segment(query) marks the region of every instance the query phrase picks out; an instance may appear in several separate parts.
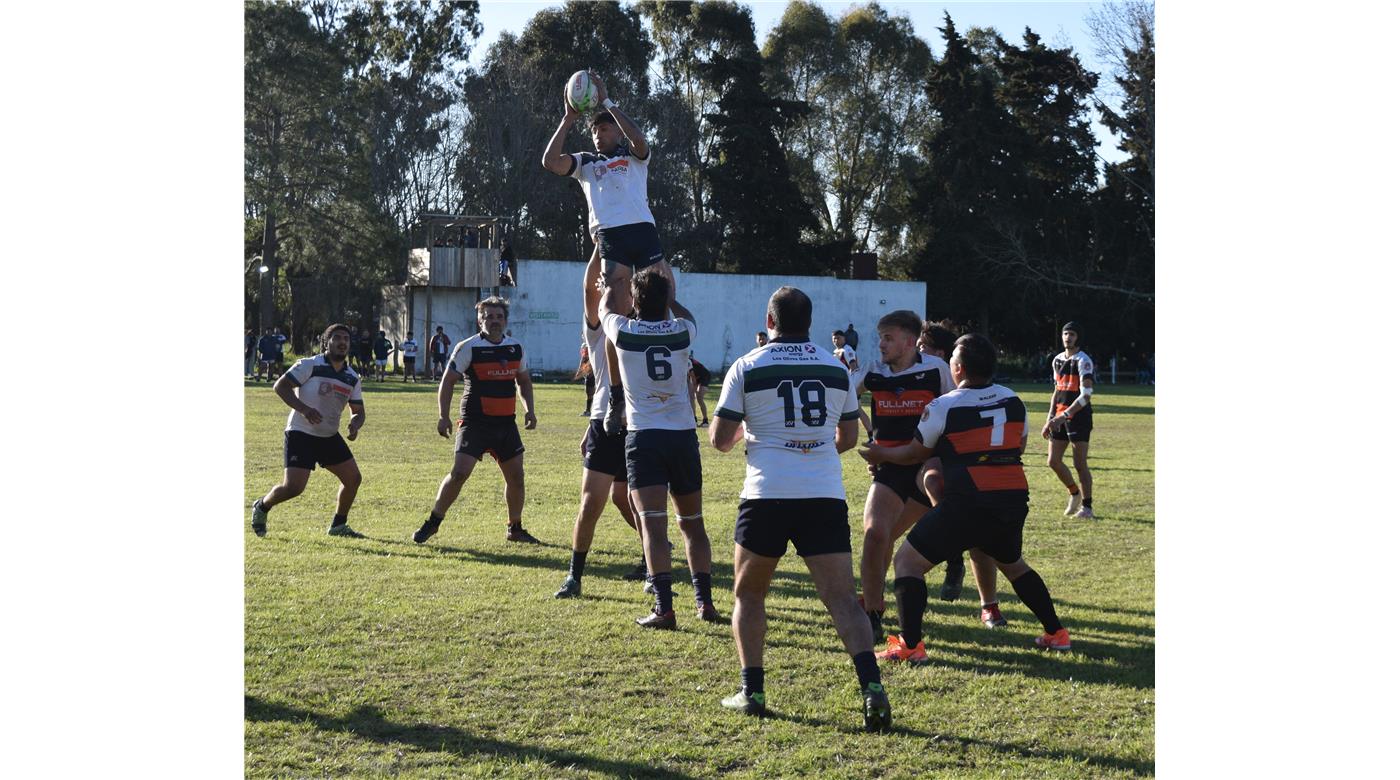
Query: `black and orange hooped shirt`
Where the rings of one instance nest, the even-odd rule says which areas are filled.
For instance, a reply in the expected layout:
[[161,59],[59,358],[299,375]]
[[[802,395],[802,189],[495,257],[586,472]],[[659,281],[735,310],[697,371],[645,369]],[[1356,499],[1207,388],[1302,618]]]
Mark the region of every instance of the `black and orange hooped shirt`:
[[523,364],[523,345],[511,336],[504,336],[499,343],[490,342],[484,333],[478,333],[455,345],[448,362],[448,369],[463,375],[465,386],[461,404],[460,425],[466,422],[513,422],[516,411],[516,377]]
[[1021,459],[1022,440],[1025,433],[1026,409],[1020,398],[1005,386],[990,384],[982,387],[960,387],[930,403],[923,412],[916,428],[921,442],[940,458],[943,466],[946,494],[1019,502],[1028,502],[1028,487]]
[[861,376],[860,382],[872,395],[870,413],[873,437],[880,446],[899,446],[914,439],[921,414],[928,403],[954,388],[948,364],[940,358],[918,353],[916,361],[900,372],[891,372],[887,364],[877,363]]
[[[1094,363],[1088,354],[1081,350],[1072,355],[1062,352],[1053,359],[1052,367],[1055,390],[1053,398],[1053,414],[1057,415],[1061,413],[1077,399],[1081,391],[1081,382],[1084,377],[1094,380]],[[1085,399],[1085,406],[1080,410],[1081,414],[1089,411],[1089,399]]]

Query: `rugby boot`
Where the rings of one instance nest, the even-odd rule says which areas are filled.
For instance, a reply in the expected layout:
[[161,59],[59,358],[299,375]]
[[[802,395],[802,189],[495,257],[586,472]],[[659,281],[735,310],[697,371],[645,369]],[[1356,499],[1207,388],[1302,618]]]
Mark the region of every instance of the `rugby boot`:
[[508,529],[506,540],[510,542],[515,542],[539,545],[541,542],[533,536],[520,525],[510,525]]
[[1082,502],[1082,495],[1079,491],[1069,495],[1069,501],[1064,513],[1065,516],[1074,516],[1080,510]]
[[980,620],[986,627],[992,629],[1007,627],[1007,622],[1000,612],[998,605],[994,603],[981,608],[980,615]]
[[664,613],[659,613],[654,609],[647,616],[634,620],[638,625],[644,628],[649,628],[667,630],[674,630],[677,628],[674,610],[670,610]]
[[923,666],[931,663],[931,659],[927,656],[922,639],[914,648],[909,648],[900,634],[888,636],[887,643],[887,649],[876,654],[877,660],[896,662],[907,662],[911,666]]
[[891,708],[886,691],[881,683],[870,682],[862,690],[864,723],[866,731],[874,732],[879,731],[887,731],[893,728]]
[[714,623],[724,623],[728,621],[720,615],[712,603],[706,603],[702,605],[697,605],[697,617],[703,621]]
[[945,601],[955,601],[961,596],[965,573],[965,564],[960,554],[956,559],[948,561],[945,573],[945,579],[940,592],[940,598]]
[[764,692],[758,692],[751,694],[746,694],[742,689],[735,694],[722,700],[721,704],[724,708],[740,712],[746,715],[766,716],[766,698]]
[[267,518],[268,514],[266,510],[262,508],[261,499],[257,499],[252,506],[251,529],[256,536],[263,537],[267,534]]
[[366,537],[362,534],[354,530],[347,524],[333,525],[327,530],[328,535],[351,538],[362,539]]
[[422,544],[438,532],[440,526],[441,520],[437,520],[430,517],[422,525],[412,536],[412,540],[418,544]]
[[1045,633],[1035,639],[1035,645],[1040,648],[1061,651],[1067,651],[1071,649],[1070,637],[1067,629],[1062,628],[1053,634]]
[[555,599],[576,598],[581,597],[581,582],[571,575],[566,577],[563,583],[559,589],[554,595]]

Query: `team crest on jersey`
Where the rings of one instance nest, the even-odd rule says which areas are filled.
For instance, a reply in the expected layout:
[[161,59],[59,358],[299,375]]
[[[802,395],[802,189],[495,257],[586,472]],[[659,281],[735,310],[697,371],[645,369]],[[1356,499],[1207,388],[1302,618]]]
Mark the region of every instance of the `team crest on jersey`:
[[593,173],[595,180],[600,180],[607,174],[607,170],[606,166],[596,165],[593,168]]
[[809,343],[804,346],[804,351],[810,354],[814,354],[818,351],[815,346]]
[[654,399],[661,403],[667,402],[675,394],[671,394],[654,391],[649,393],[645,397],[648,399]]
[[926,421],[930,414],[932,408],[926,407],[925,408],[920,418],[920,422]]

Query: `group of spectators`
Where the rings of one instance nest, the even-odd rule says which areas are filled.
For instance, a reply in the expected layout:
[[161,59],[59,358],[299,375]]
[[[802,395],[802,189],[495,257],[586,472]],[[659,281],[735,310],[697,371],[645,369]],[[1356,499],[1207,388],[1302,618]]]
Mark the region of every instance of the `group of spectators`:
[[[374,333],[351,326],[348,360],[354,369],[368,379],[386,380],[390,356],[397,351],[402,358],[402,381],[417,382],[420,371],[418,360],[420,347],[411,330],[397,346],[382,329]],[[245,331],[245,377],[258,381],[274,382],[284,370],[284,354],[287,338],[278,327],[266,328],[260,337],[251,327]],[[420,369],[436,383],[445,369],[452,342],[442,326],[438,326],[429,344],[429,362]]]

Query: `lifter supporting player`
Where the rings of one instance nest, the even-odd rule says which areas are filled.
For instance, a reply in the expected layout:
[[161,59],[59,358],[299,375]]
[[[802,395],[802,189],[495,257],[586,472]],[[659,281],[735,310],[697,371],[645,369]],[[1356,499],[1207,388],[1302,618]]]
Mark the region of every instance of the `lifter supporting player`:
[[702,475],[695,421],[690,410],[687,379],[688,355],[697,331],[693,315],[673,298],[674,289],[668,276],[657,269],[649,269],[631,278],[631,287],[638,319],[628,319],[620,313],[627,310],[617,289],[604,296],[600,318],[607,338],[619,351],[628,423],[625,460],[631,499],[642,526],[648,569],[656,600],[651,613],[635,622],[646,628],[675,629],[676,621],[672,603],[670,550],[667,541],[666,501],[668,490],[674,502],[693,581],[698,617],[711,623],[722,620],[713,606],[711,592],[711,547],[702,516]]
[[437,395],[439,412],[438,433],[446,439],[452,428],[450,406],[455,382],[466,380],[457,427],[456,448],[452,469],[442,482],[429,517],[413,535],[413,541],[422,544],[438,532],[441,522],[484,453],[490,453],[500,467],[505,483],[505,497],[508,515],[507,541],[540,544],[520,525],[524,502],[523,444],[515,420],[516,387],[525,406],[525,429],[536,428],[532,381],[526,368],[521,342],[505,334],[509,303],[494,295],[476,304],[480,332],[457,344],[444,371]]
[[1045,633],[1034,641],[1037,646],[1057,650],[1070,650],[1070,634],[1059,621],[1044,581],[1022,558],[1022,533],[1029,506],[1028,488],[1021,459],[1027,440],[1025,405],[1013,391],[991,382],[996,366],[996,351],[991,341],[977,333],[959,337],[950,365],[958,388],[930,402],[919,419],[916,439],[898,447],[874,445],[859,451],[868,462],[918,464],[935,455],[941,458],[945,484],[942,500],[917,522],[895,556],[895,589],[901,632],[888,638],[888,648],[877,655],[883,660],[929,664],[923,641],[923,617],[927,607],[926,573],[934,566],[974,547],[993,557],[1019,597],[1041,622]]
[[[600,248],[604,265],[604,276],[609,286],[627,282],[635,272],[658,264],[673,283],[674,278],[663,256],[655,221],[647,202],[647,177],[651,151],[640,129],[609,96],[604,82],[590,70],[589,75],[598,93],[598,99],[605,110],[592,117],[591,133],[596,152],[563,153],[563,142],[570,129],[581,115],[565,97],[565,112],[543,155],[542,164],[549,172],[577,179],[584,192],[589,212],[589,231]],[[608,411],[604,422],[606,431],[611,434],[621,430],[624,404],[621,373],[615,347],[610,341],[605,351],[610,378]]]
[[[587,555],[590,550],[597,522],[604,511],[610,494],[614,504],[633,530],[641,531],[629,501],[625,459],[625,431],[609,436],[603,431],[603,418],[606,410],[607,366],[600,356],[606,339],[598,313],[601,291],[599,286],[600,253],[596,247],[583,275],[583,317],[585,325],[585,358],[590,366],[597,366],[597,378],[591,402],[589,423],[580,447],[583,458],[583,473],[579,506],[573,530],[571,558],[568,575],[555,595],[556,599],[580,597]],[[630,290],[619,288],[618,293],[626,292],[630,299]],[[631,309],[630,300],[620,308]]]
[[[1092,478],[1087,464],[1093,420],[1090,402],[1094,384],[1094,365],[1090,356],[1079,348],[1081,328],[1073,320],[1062,327],[1063,352],[1055,357],[1052,364],[1055,387],[1047,420],[1041,435],[1051,441],[1047,463],[1071,494],[1064,515],[1092,520]],[[1073,449],[1073,464],[1082,484],[1082,495],[1073,475],[1063,462],[1064,450],[1070,445]]]
[[835,358],[809,341],[812,302],[801,290],[783,286],[770,297],[766,318],[774,338],[734,362],[726,376],[710,433],[711,444],[724,453],[743,440],[748,465],[735,530],[735,608],[732,625],[741,667],[741,691],[721,702],[724,707],[759,716],[767,712],[763,660],[767,620],[765,601],[775,569],[790,540],[807,566],[817,590],[857,671],[866,729],[885,730],[892,726],[889,702],[854,589],[848,517],[839,454],[856,444],[858,399],[852,390],[850,374]]

